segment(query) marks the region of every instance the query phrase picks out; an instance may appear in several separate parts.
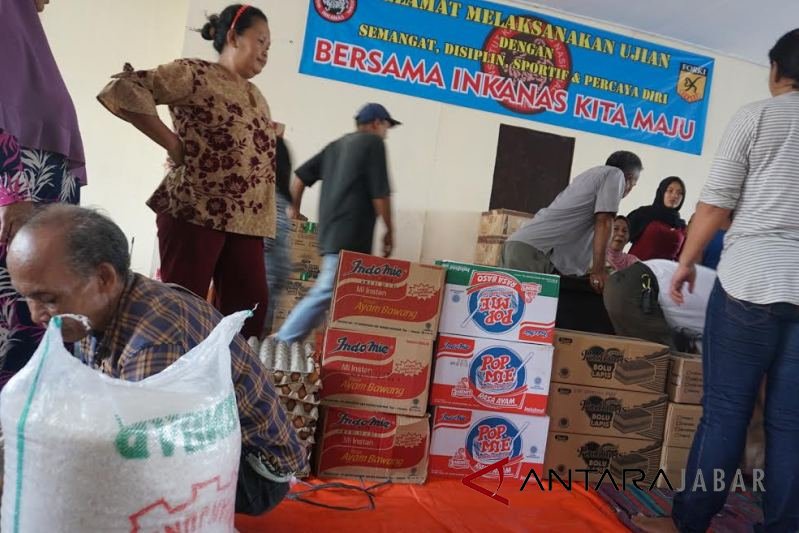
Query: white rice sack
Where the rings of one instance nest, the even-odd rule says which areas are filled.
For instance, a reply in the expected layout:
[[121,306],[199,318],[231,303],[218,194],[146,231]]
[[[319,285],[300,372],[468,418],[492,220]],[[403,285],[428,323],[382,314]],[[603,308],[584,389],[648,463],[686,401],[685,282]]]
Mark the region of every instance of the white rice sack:
[[226,317],[204,341],[162,372],[137,383],[113,379],[83,365],[63,347],[59,317],[54,318],[32,360],[8,383],[0,395],[0,420],[5,441],[5,465],[1,523],[3,532],[152,532],[156,531],[233,532],[236,487],[241,448],[241,438],[237,406],[231,376],[230,344],[249,313],[243,312]]

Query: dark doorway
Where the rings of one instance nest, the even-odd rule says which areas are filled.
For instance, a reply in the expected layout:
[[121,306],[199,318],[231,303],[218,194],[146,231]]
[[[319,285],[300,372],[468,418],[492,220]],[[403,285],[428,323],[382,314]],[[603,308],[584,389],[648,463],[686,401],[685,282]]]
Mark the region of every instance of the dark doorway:
[[502,208],[534,213],[550,204],[553,199],[569,184],[575,139],[520,127],[501,124],[499,132],[492,191],[489,209],[497,209]]

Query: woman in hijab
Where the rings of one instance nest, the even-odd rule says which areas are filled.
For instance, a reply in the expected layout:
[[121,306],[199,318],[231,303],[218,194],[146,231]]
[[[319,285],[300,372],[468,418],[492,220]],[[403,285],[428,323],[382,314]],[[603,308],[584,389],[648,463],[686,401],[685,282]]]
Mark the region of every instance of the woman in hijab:
[[685,184],[679,177],[673,176],[662,180],[658,188],[655,199],[652,205],[638,208],[628,215],[632,246],[629,252],[643,261],[654,259],[664,259],[676,261],[686,236],[686,222],[679,216],[679,211],[683,204],[685,196]]

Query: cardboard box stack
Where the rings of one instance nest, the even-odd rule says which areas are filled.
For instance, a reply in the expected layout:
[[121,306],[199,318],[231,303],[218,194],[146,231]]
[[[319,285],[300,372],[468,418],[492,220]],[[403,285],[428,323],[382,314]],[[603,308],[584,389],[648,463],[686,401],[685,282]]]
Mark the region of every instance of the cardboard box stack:
[[[702,361],[699,355],[676,353],[671,355],[671,367],[668,378],[667,389],[669,401],[666,419],[663,444],[660,462],[660,466],[674,489],[681,485],[682,471],[686,466],[692,442],[702,414],[701,400],[702,396]],[[658,487],[667,487],[666,480],[661,477],[658,481]]]
[[532,214],[505,209],[497,209],[482,213],[480,223],[474,261],[479,265],[496,266],[500,265],[502,246],[509,236],[525,223],[533,218]]
[[434,406],[430,461],[430,474],[461,477],[504,459],[509,459],[502,472],[507,477],[525,477],[532,468],[540,475],[546,449],[546,439],[549,422],[546,412],[552,363],[552,342],[559,287],[559,277],[451,262],[441,262],[447,270],[445,291],[435,356],[435,368],[430,403]]
[[437,331],[445,271],[439,267],[342,251],[330,316],[330,324],[325,335],[321,369],[323,414],[316,453],[316,471],[319,476],[350,477],[413,483],[422,483],[426,480],[430,434],[427,406],[432,360],[433,343]]
[[592,469],[599,472],[590,474],[591,482],[597,482],[606,469],[610,471],[617,483],[623,482],[623,469],[642,469],[650,481],[656,476],[659,467],[664,426],[667,414],[667,398],[665,394],[669,365],[669,352],[666,346],[635,339],[563,330],[557,330],[555,335],[553,373],[548,412],[552,421],[548,438],[545,472],[554,471],[563,479],[578,469]]
[[290,269],[289,278],[282,290],[277,294],[269,296],[275,300],[275,311],[272,319],[271,332],[277,332],[292,310],[296,305],[310,290],[319,274],[321,263],[318,247],[317,223],[295,220],[291,222],[292,228],[288,238]]

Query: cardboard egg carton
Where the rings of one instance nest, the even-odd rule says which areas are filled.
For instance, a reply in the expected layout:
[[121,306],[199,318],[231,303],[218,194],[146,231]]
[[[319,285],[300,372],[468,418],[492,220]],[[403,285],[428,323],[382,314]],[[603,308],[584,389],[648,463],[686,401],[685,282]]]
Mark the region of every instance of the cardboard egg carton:
[[[315,383],[311,383],[304,381],[293,382],[284,377],[280,383],[275,383],[275,387],[279,395],[292,398],[292,399],[305,401],[305,398],[310,395],[318,395],[320,388],[321,382],[318,378]],[[311,400],[308,400],[312,403],[315,403]],[[292,394],[296,394],[296,396],[292,396]]]
[[279,397],[283,400],[292,400],[306,404],[319,405],[320,400],[318,391],[314,392],[309,392],[302,387],[301,387],[296,391],[292,391],[289,385],[283,385],[276,388]]
[[318,406],[313,404],[300,402],[295,400],[284,400],[282,403],[289,417],[293,418],[296,417],[301,417],[310,425],[311,422],[315,422],[319,417],[319,410]]

